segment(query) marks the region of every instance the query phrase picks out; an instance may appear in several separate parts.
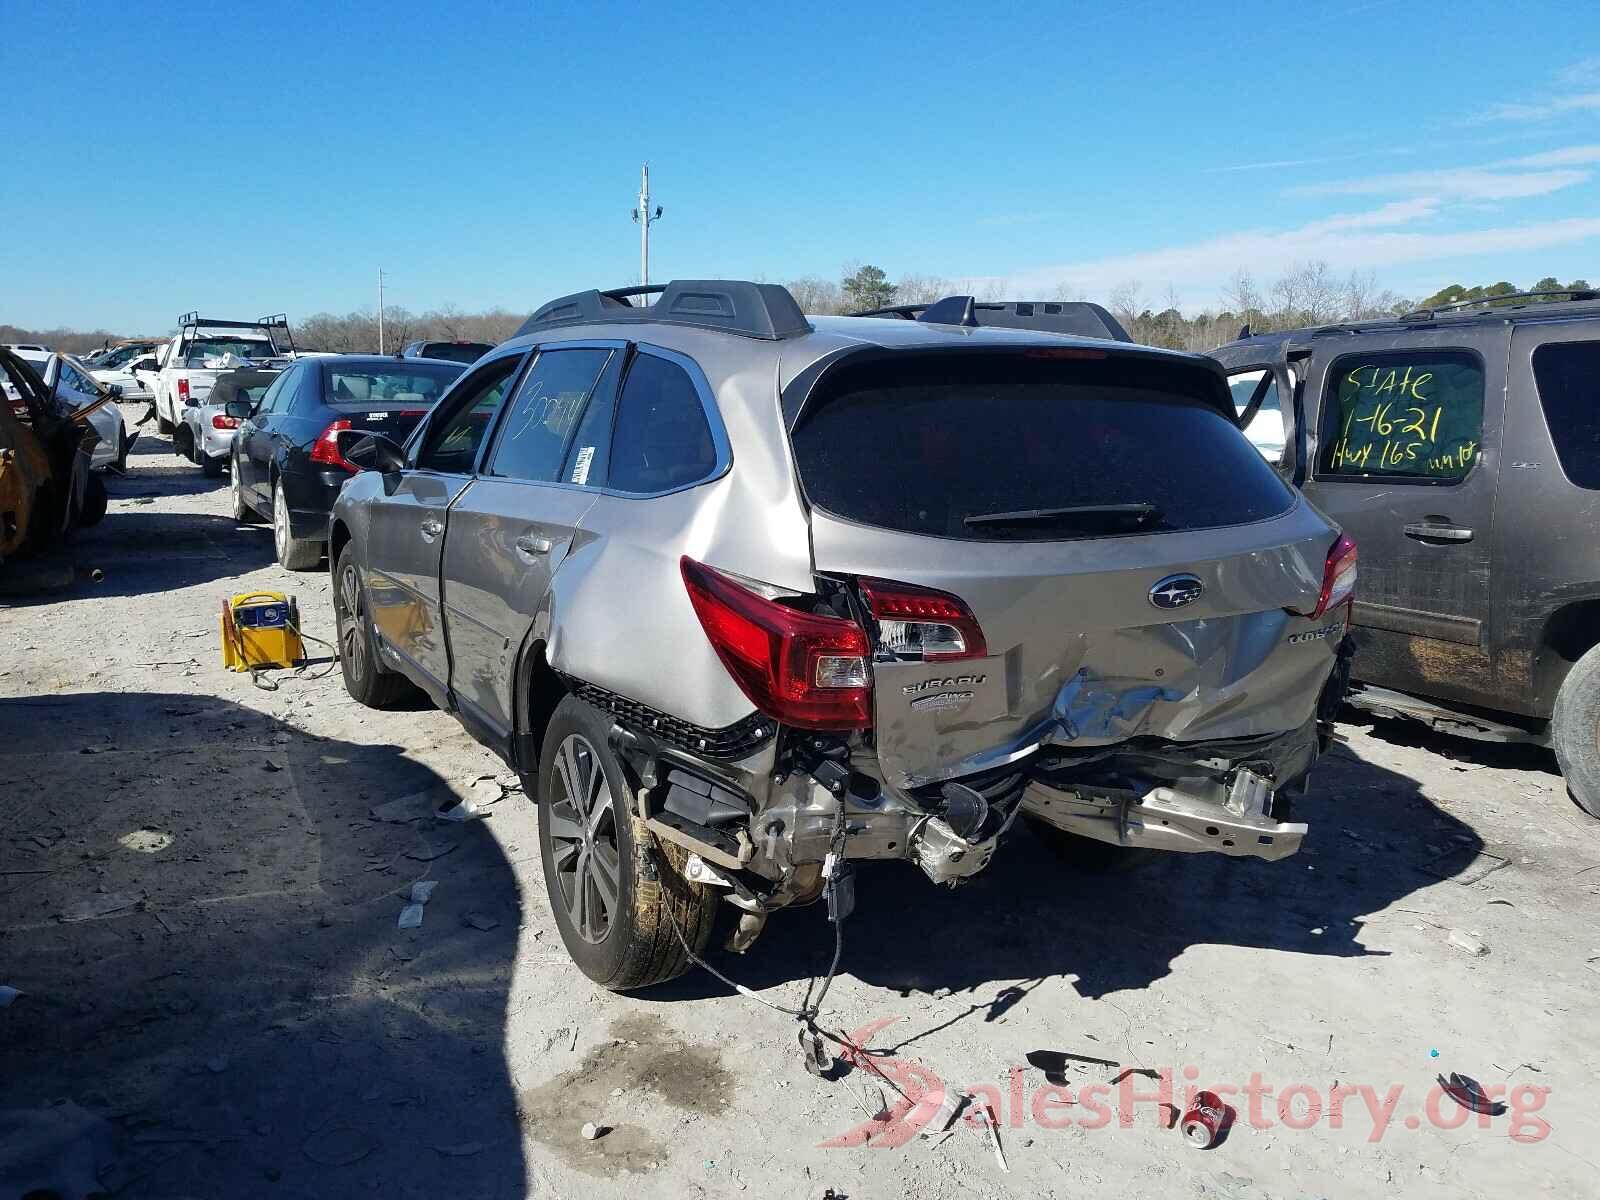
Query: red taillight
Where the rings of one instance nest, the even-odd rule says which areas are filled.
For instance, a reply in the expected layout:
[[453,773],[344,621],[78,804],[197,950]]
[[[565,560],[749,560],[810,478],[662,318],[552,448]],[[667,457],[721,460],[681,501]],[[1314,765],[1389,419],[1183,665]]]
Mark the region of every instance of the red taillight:
[[342,431],[352,429],[351,420],[342,418],[334,421],[319,435],[312,447],[309,456],[310,461],[324,465],[338,467],[353,473],[357,473],[361,469],[344,457],[338,442],[338,434]]
[[1357,581],[1357,562],[1358,556],[1356,543],[1348,536],[1342,534],[1327,555],[1323,581],[1317,605],[1310,613],[1303,614],[1314,620],[1320,618],[1339,605],[1352,602]]
[[213,428],[220,430],[236,429],[240,423],[238,418],[219,413],[212,416],[211,421]]
[[176,381],[176,390],[177,396],[180,401],[187,401],[190,394],[190,385],[188,379],[180,377]]
[[689,598],[713,648],[739,686],[760,711],[782,723],[799,728],[837,730],[868,728],[872,720],[870,650],[865,630],[850,620],[801,612],[757,594],[722,573],[684,556],[679,563]]
[[859,581],[861,591],[879,628],[881,642],[898,658],[940,661],[984,657],[987,653],[985,638],[974,615],[966,603],[956,596],[941,591],[880,579],[864,578]]

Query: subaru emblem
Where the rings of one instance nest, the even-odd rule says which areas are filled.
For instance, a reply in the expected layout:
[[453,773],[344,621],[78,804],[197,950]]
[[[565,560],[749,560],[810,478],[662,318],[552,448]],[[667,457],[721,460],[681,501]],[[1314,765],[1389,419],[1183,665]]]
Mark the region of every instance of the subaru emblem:
[[1176,574],[1162,579],[1153,586],[1148,593],[1150,601],[1155,607],[1166,610],[1176,609],[1187,605],[1199,598],[1203,591],[1203,584],[1199,578],[1191,574]]

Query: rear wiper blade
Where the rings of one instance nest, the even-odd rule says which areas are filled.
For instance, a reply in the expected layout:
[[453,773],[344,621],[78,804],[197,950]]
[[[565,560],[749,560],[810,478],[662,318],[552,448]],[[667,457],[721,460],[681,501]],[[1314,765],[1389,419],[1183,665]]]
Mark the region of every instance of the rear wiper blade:
[[1147,503],[1129,503],[1125,504],[1087,505],[1031,509],[970,515],[963,519],[963,523],[969,526],[1034,523],[1089,523],[1109,519],[1123,519],[1138,524],[1150,523],[1160,519],[1162,512],[1158,506]]

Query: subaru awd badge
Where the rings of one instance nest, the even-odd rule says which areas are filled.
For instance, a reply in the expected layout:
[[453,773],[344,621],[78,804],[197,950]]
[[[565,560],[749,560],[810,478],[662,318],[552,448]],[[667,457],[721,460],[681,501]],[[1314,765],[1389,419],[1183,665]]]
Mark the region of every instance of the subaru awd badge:
[[1187,605],[1199,598],[1203,591],[1203,585],[1199,578],[1191,574],[1178,574],[1164,578],[1156,583],[1149,591],[1149,600],[1155,607],[1166,610],[1176,609]]

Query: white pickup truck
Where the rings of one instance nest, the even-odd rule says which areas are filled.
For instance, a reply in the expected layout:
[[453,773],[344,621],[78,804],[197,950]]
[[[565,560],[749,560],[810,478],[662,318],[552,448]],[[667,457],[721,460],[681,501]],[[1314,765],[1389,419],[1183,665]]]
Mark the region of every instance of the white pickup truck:
[[205,402],[217,375],[244,367],[283,367],[294,358],[294,347],[285,314],[280,314],[249,322],[204,318],[193,312],[180,317],[180,332],[157,352],[157,369],[153,381],[153,402],[160,432],[170,435],[183,421],[184,407]]

